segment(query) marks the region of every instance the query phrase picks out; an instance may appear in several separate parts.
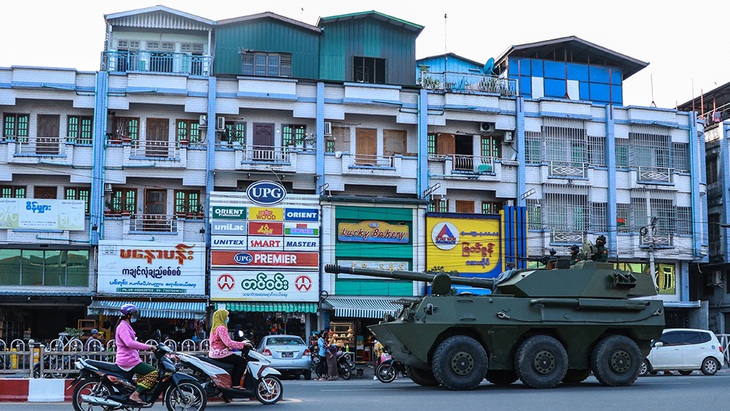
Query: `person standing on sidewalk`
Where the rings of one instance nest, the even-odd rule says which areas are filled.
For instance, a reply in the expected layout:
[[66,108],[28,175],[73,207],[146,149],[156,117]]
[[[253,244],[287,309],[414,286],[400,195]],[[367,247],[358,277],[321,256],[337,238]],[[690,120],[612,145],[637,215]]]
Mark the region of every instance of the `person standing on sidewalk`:
[[317,340],[319,361],[317,373],[318,375],[318,380],[322,380],[326,378],[327,374],[326,357],[326,346],[327,330],[323,330],[320,334]]

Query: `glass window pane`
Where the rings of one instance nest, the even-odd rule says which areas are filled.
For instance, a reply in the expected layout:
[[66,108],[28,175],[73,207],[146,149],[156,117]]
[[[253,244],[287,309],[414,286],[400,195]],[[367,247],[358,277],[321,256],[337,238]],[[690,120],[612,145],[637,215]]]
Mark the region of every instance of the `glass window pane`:
[[66,251],[56,250],[47,250],[45,253],[44,265],[45,273],[43,280],[44,285],[49,286],[65,286],[67,282],[65,277],[66,255]]
[[88,250],[75,250],[67,252],[67,286],[72,286],[87,287],[89,284],[89,254]]
[[11,285],[15,286],[20,285],[20,250],[14,249],[0,249],[0,285]]
[[32,285],[41,286],[43,283],[43,278],[44,252],[39,250],[22,250],[21,275],[21,285],[25,285],[34,286]]

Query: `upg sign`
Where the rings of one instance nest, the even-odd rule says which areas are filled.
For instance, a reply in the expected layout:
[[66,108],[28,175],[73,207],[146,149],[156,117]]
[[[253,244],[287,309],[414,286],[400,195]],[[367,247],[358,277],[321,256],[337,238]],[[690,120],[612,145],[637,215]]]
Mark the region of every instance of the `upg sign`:
[[273,205],[282,202],[286,196],[286,190],[280,183],[271,181],[259,181],[252,184],[248,187],[246,192],[249,199],[254,203],[262,205]]

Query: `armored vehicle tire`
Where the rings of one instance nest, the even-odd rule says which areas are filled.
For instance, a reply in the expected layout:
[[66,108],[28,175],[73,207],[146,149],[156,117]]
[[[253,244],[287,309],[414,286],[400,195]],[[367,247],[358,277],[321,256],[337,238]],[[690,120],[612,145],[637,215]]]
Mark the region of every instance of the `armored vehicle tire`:
[[705,375],[715,375],[720,368],[720,365],[716,359],[712,357],[707,357],[709,358],[704,359],[701,365],[701,372]]
[[470,390],[476,388],[485,377],[488,366],[487,355],[483,346],[473,338],[462,335],[457,335],[448,338],[441,342],[434,352],[432,363],[432,368],[434,375],[438,382],[445,387],[452,390]]
[[638,377],[643,360],[640,349],[636,343],[628,337],[620,335],[613,335],[605,338],[596,345],[591,357],[591,364],[593,372],[598,381],[607,386],[627,386],[632,384]]
[[406,367],[406,375],[414,382],[419,385],[424,386],[438,386],[439,384],[434,375],[431,369],[423,369],[410,367]]
[[574,369],[569,369],[566,374],[562,381],[565,384],[578,384],[582,382],[589,377],[591,372],[590,369],[580,369],[582,370]]
[[517,374],[512,370],[489,370],[486,375],[486,379],[490,382],[496,385],[504,386],[509,385],[513,383],[518,380]]
[[556,339],[550,336],[544,335],[537,335],[529,338],[520,345],[515,356],[515,371],[523,383],[533,388],[552,388],[558,385],[564,378],[568,370],[568,356],[566,351],[562,344]]

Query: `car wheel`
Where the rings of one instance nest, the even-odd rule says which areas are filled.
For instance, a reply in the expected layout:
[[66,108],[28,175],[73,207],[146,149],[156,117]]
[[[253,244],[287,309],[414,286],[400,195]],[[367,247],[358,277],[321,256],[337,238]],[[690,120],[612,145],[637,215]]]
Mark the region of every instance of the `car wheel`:
[[305,370],[303,374],[305,380],[311,380],[312,376],[312,371],[310,370]]
[[691,370],[678,370],[679,374],[684,375],[682,376],[687,376],[691,374],[692,374],[693,371]]
[[643,361],[640,349],[636,343],[631,339],[622,335],[611,335],[600,341],[596,346],[591,357],[591,365],[593,373],[598,380],[604,385],[611,386],[627,386],[633,384],[638,377],[641,365]]
[[705,375],[715,375],[720,368],[720,364],[714,357],[709,357],[702,361],[701,372]]
[[568,367],[568,356],[566,350],[560,342],[553,337],[545,335],[536,335],[525,340],[519,347],[515,356],[515,371],[523,383],[533,388],[552,388],[558,385],[566,375]]
[[[645,359],[642,363],[640,367],[639,374],[641,376],[646,376],[651,373],[650,372],[651,368],[649,362]],[[652,373],[656,375],[656,372]]]

